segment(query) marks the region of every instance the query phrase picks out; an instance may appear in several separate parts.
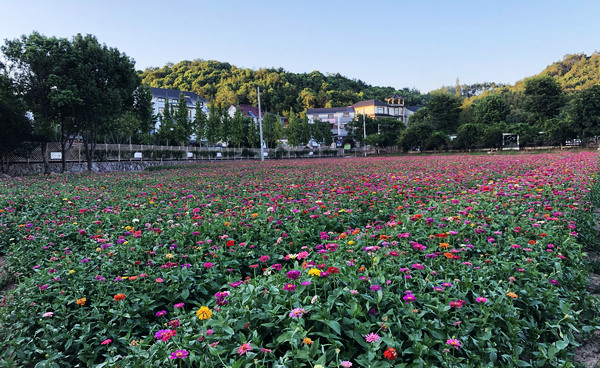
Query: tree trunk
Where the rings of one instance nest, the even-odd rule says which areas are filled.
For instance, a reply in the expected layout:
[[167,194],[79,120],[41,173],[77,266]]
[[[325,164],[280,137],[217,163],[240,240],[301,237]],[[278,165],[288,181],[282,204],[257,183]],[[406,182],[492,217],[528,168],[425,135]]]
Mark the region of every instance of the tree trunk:
[[50,174],[49,161],[48,162],[47,151],[48,142],[44,141],[42,142],[41,143],[41,151],[44,169],[44,174]]

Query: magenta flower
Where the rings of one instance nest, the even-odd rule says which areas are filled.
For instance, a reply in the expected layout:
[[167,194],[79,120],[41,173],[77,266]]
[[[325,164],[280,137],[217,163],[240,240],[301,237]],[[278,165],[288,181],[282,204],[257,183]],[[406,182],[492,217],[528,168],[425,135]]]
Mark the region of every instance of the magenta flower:
[[243,355],[247,354],[250,351],[252,351],[252,348],[250,344],[248,343],[243,343],[238,349],[238,353],[240,356]]
[[477,299],[476,297],[476,302],[481,303],[485,303],[489,300],[487,298],[483,297],[478,297]]
[[456,299],[458,300],[452,301],[449,303],[450,307],[456,308],[460,308],[467,304],[466,303],[465,301],[461,299]]
[[158,312],[154,315],[157,317],[159,317],[165,315],[167,312],[164,310],[162,310]]
[[172,352],[170,357],[168,358],[172,360],[175,359],[182,359],[187,358],[189,354],[188,351],[184,350],[177,350],[174,352]]
[[448,339],[445,343],[454,347],[457,349],[462,346],[459,340],[455,339]]
[[297,280],[301,275],[301,271],[296,270],[292,270],[288,272],[287,272],[286,276],[290,279],[293,280]]
[[178,303],[174,305],[174,308],[179,309],[184,307],[185,303]]
[[294,291],[296,289],[296,285],[292,284],[285,284],[283,288],[286,291]]
[[107,345],[113,342],[112,341],[111,339],[107,339],[105,340],[100,344],[103,345]]

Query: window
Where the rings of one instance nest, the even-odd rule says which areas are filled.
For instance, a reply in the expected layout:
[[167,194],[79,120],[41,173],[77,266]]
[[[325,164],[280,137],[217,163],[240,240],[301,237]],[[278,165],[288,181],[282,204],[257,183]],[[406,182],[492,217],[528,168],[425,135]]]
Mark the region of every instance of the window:
[[319,120],[319,115],[313,115],[313,120]]
[[376,113],[381,114],[385,113],[384,112],[384,108],[382,107],[377,107]]
[[343,117],[349,117],[349,112],[344,112],[343,115]]
[[158,100],[157,98],[158,102],[163,102],[166,100],[163,98],[158,98]]
[[334,119],[334,114],[328,114],[328,119]]
[[394,115],[399,115],[399,108],[394,108]]

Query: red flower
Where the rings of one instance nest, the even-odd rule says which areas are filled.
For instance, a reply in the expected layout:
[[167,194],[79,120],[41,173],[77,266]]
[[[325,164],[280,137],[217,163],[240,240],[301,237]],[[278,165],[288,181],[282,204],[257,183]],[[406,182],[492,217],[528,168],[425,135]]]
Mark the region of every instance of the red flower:
[[389,347],[388,347],[384,353],[384,357],[388,359],[389,360],[393,360],[397,358],[397,353],[395,348]]
[[228,240],[226,244],[228,248],[229,247],[231,247],[236,243],[232,240]]
[[126,298],[125,294],[117,294],[115,295],[114,296],[114,300],[117,301],[124,300]]
[[329,267],[327,270],[328,273],[331,274],[339,274],[340,272],[339,268],[335,267]]

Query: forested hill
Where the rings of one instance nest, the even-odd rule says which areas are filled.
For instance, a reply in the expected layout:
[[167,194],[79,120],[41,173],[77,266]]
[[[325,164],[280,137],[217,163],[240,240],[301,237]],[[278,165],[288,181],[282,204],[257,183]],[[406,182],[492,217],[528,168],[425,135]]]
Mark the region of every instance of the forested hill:
[[418,90],[406,88],[400,90],[390,87],[371,86],[360,80],[350,79],[339,74],[326,74],[316,71],[309,73],[292,73],[280,68],[273,68],[256,70],[239,68],[228,63],[215,61],[195,60],[166,65],[161,68],[148,68],[140,74],[143,83],[153,87],[175,89],[195,92],[207,99],[223,105],[238,104],[246,104],[257,105],[257,87],[260,87],[262,105],[265,110],[281,114],[287,113],[291,108],[296,112],[309,108],[347,106],[359,101],[373,99],[383,100],[397,93],[407,98],[406,104],[410,106],[424,105],[428,96],[421,94]]
[[560,61],[554,63],[545,68],[540,74],[554,76],[561,85],[565,92],[571,92],[583,90],[595,85],[600,85],[600,53],[594,52],[590,57],[585,54],[571,54],[567,55]]

